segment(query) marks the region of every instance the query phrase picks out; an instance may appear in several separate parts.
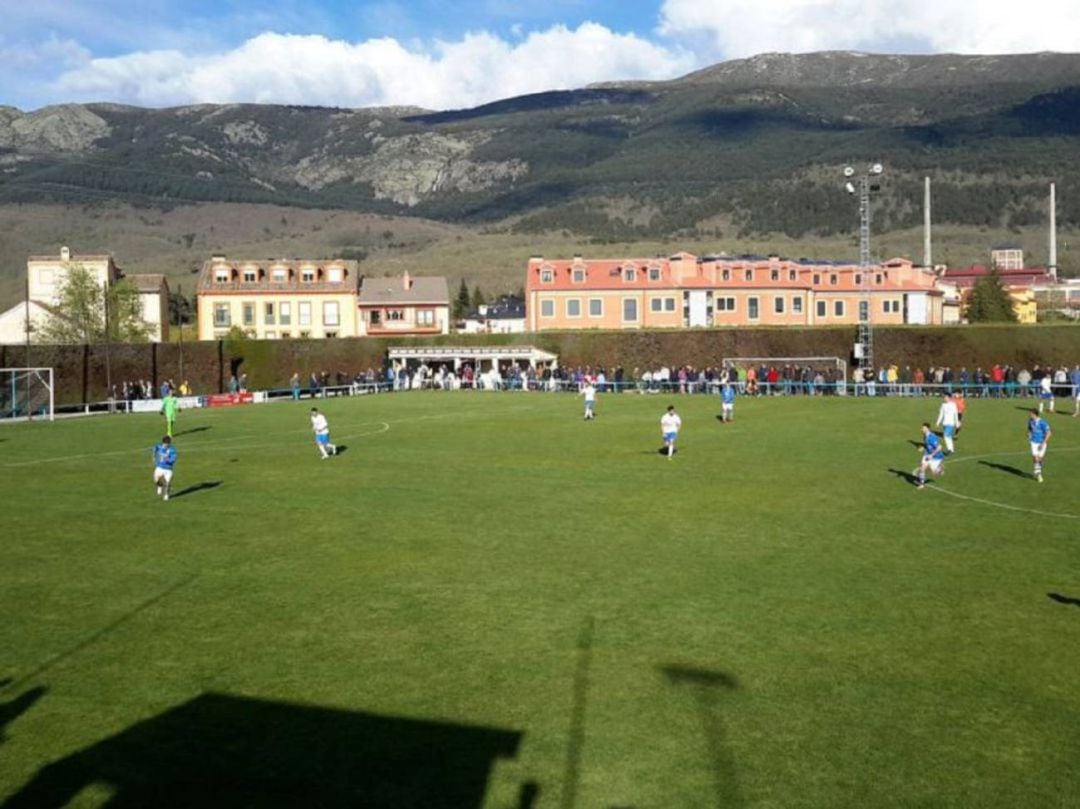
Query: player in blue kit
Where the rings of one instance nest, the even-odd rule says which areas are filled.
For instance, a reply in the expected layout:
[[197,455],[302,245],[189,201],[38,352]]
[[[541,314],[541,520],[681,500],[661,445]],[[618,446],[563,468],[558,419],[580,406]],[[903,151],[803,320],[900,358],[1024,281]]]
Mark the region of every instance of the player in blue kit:
[[736,395],[735,386],[729,382],[725,382],[722,387],[721,391],[722,405],[722,410],[720,419],[722,423],[733,421],[733,415],[735,399]]
[[934,433],[929,424],[924,422],[922,428],[924,439],[922,450],[923,454],[920,466],[912,473],[917,479],[917,489],[925,488],[927,470],[938,476],[944,475],[944,454],[939,437]]
[[1033,461],[1033,476],[1039,483],[1043,482],[1042,470],[1048,441],[1052,431],[1047,421],[1041,417],[1038,410],[1032,410],[1029,416],[1027,428]]
[[166,435],[162,439],[160,443],[154,446],[152,453],[155,468],[153,478],[157,496],[162,496],[164,501],[168,501],[174,467],[177,457],[177,449],[172,445],[170,436]]

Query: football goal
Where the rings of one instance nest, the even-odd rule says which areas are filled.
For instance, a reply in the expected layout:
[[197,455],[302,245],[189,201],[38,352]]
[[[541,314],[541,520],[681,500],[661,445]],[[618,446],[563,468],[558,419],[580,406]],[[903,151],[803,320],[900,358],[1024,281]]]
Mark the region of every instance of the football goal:
[[54,368],[0,368],[0,419],[24,419],[43,418],[53,421],[55,407]]
[[[806,368],[810,368],[810,381],[813,382],[819,372],[824,376],[824,385],[836,394],[843,395],[847,392],[848,370],[848,362],[842,358],[834,356],[772,356],[768,357],[725,357],[722,361],[722,368],[727,369],[760,369],[763,365],[767,368],[775,368],[780,372],[782,380],[785,367],[792,366],[800,372]],[[801,376],[794,380],[789,380],[794,384],[803,384]],[[760,387],[767,381],[759,378],[757,382]],[[780,383],[781,389],[788,387]]]

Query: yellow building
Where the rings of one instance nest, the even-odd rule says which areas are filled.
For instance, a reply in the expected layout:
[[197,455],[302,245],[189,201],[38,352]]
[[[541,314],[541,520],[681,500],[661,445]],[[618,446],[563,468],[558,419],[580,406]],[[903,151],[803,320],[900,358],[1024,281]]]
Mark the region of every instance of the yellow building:
[[232,327],[238,327],[251,337],[258,339],[304,338],[328,338],[357,335],[357,301],[358,283],[357,262],[344,260],[229,260],[222,256],[216,256],[204,263],[197,286],[198,335],[201,340],[219,339],[227,335]]

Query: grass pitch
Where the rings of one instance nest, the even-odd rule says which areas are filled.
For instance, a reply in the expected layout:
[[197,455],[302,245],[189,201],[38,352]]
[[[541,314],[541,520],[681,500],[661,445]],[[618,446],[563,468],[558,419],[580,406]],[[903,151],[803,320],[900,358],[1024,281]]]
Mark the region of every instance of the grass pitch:
[[[154,498],[149,454],[162,429],[158,416],[121,416],[0,428],[0,475],[4,520],[0,559],[0,798],[6,805],[489,807],[911,806],[1070,807],[1080,792],[1080,420],[1055,415],[1044,484],[1032,482],[1020,403],[973,400],[946,477],[920,493],[903,476],[918,464],[919,424],[936,416],[936,400],[739,400],[734,424],[720,425],[716,397],[601,395],[595,422],[581,421],[581,400],[568,395],[428,393],[320,401],[343,454],[322,462],[310,437],[307,402],[180,414],[173,500]],[[659,418],[669,401],[678,405],[685,426],[673,461],[659,456]]]

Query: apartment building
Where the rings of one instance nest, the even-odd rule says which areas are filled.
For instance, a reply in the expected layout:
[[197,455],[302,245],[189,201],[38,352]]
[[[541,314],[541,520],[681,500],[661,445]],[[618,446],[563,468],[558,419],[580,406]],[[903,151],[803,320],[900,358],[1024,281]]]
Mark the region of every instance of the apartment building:
[[197,286],[197,307],[199,340],[222,339],[234,325],[255,339],[308,338],[328,338],[357,335],[357,299],[358,281],[357,262],[345,260],[230,260],[223,256],[215,256],[203,264]]
[[406,271],[401,277],[366,277],[361,284],[358,297],[358,336],[426,336],[450,333],[449,287],[445,276],[412,276]]
[[910,260],[898,258],[864,268],[852,264],[782,259],[776,256],[697,256],[683,251],[664,258],[588,260],[579,255],[569,260],[529,259],[526,278],[527,320],[530,331],[569,329],[711,328],[716,327],[839,325],[855,324],[868,317],[875,325],[934,324],[943,323],[943,297],[933,272],[914,266]]

